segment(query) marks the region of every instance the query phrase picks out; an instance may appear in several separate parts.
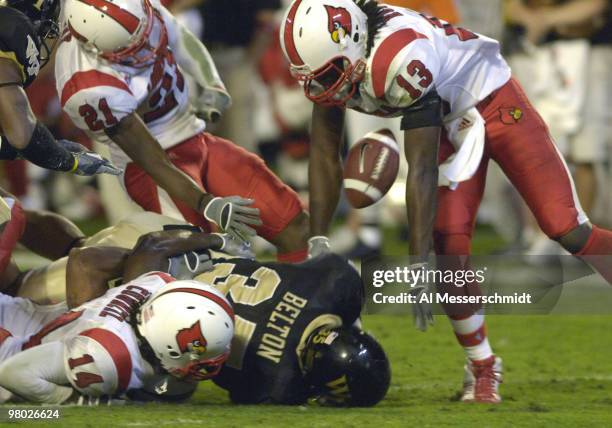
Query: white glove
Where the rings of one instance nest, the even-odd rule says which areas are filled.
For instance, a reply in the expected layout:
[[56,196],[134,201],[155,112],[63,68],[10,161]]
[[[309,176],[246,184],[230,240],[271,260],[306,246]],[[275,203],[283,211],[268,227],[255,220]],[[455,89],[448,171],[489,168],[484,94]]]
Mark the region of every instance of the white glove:
[[259,216],[259,209],[248,206],[253,204],[254,200],[235,196],[222,198],[218,197],[213,198],[206,206],[203,213],[206,219],[213,222],[219,226],[223,232],[231,234],[236,238],[246,243],[250,237],[256,236],[256,231],[250,226],[261,226],[262,222]]
[[245,242],[236,238],[229,234],[221,234],[217,233],[213,234],[218,236],[222,239],[223,243],[222,247],[219,250],[232,256],[254,260],[256,255],[252,251],[250,242]]
[[196,115],[208,122],[212,122],[213,123],[218,121],[223,113],[231,106],[232,102],[231,97],[225,88],[214,86],[216,87],[209,87],[203,88],[203,91],[195,103]]
[[313,236],[308,241],[308,258],[310,259],[318,256],[323,254],[330,253],[331,249],[330,245],[329,238],[325,236]]
[[[414,285],[409,293],[416,296],[416,303],[412,305],[413,319],[415,326],[418,330],[425,332],[430,325],[433,326],[434,322],[431,303],[426,299],[421,300],[421,298],[424,294],[432,292],[430,284],[423,282],[424,283]],[[428,268],[428,263],[413,264],[408,269],[413,270],[424,268],[426,272]]]

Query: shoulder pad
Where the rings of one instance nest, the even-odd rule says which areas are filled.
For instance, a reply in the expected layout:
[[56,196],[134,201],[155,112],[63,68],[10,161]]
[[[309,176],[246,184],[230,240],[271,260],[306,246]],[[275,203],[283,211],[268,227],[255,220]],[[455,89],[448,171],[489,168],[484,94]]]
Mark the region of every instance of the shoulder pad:
[[66,340],[64,353],[66,374],[72,386],[80,392],[88,396],[115,395],[124,391],[128,388],[132,373],[132,361],[130,353],[126,344],[117,334],[109,330],[101,328],[94,328],[84,331],[75,337]]
[[381,41],[377,43],[377,48],[372,52],[371,67],[371,85],[376,98],[385,100],[394,107],[405,107],[410,105],[434,85],[434,81],[439,71],[439,58],[430,40],[423,34],[409,28],[402,28],[389,34]]
[[8,59],[12,61],[19,67],[22,77],[22,82],[24,86],[28,86],[36,77],[40,70],[39,53],[40,55],[40,41],[34,29],[32,22],[22,13],[10,7],[0,7],[0,58]]

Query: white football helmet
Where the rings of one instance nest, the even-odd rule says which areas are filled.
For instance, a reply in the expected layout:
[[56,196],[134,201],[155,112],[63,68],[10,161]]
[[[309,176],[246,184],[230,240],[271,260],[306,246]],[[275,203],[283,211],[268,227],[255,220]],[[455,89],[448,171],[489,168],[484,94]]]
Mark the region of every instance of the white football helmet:
[[303,83],[306,96],[315,103],[331,105],[342,105],[354,95],[358,83],[362,80],[364,75],[367,38],[367,16],[352,0],[294,0],[286,12],[280,31],[280,39],[283,50],[290,63],[293,76]]
[[86,48],[109,61],[132,67],[143,67],[151,65],[160,54],[167,47],[168,39],[166,28],[158,11],[153,8],[149,0],[66,0],[63,7],[63,15],[70,34],[84,44]]
[[148,343],[155,355],[160,361],[165,370],[178,378],[198,381],[208,379],[216,375],[229,355],[234,328],[234,316],[232,307],[223,294],[211,286],[198,281],[186,280],[172,282],[155,293],[141,308],[137,318],[137,327],[140,334]]

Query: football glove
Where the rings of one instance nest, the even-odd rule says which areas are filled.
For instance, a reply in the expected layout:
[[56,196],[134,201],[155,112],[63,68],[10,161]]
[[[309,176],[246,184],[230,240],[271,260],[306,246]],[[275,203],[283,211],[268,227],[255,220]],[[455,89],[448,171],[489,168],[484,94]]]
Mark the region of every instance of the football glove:
[[[413,320],[416,328],[421,331],[425,332],[429,326],[433,326],[434,324],[432,306],[429,300],[421,297],[424,295],[432,292],[432,288],[430,284],[423,280],[420,284],[415,284],[410,292],[412,295],[416,296],[416,303],[412,304]],[[428,263],[421,263],[419,264],[414,264],[409,267],[410,270],[414,270],[423,268],[426,272],[428,268]]]
[[329,238],[325,236],[313,236],[308,241],[308,259],[313,258],[323,254],[330,253],[331,249],[330,245]]
[[58,143],[67,150],[72,153],[75,158],[75,164],[72,171],[74,174],[84,176],[91,176],[104,173],[114,175],[119,175],[122,173],[122,169],[116,167],[108,160],[96,153],[89,150],[80,144],[67,140],[58,140]]
[[218,225],[222,231],[231,235],[235,238],[246,243],[252,237],[256,236],[256,232],[252,226],[261,226],[262,222],[259,216],[259,209],[248,206],[253,204],[254,200],[244,198],[237,196],[229,197],[215,197],[205,207],[203,213],[206,219]]
[[218,121],[223,113],[225,111],[231,106],[232,102],[231,97],[225,88],[214,86],[216,87],[206,87],[195,103],[196,112],[197,116],[205,120],[205,121],[214,123]]
[[252,250],[250,242],[245,242],[237,239],[229,234],[220,234],[216,233],[215,235],[221,238],[223,242],[222,246],[219,250],[229,255],[242,258],[251,259],[251,260],[255,259],[255,255]]
[[213,270],[213,265],[209,255],[207,252],[200,253],[193,251],[168,258],[169,265],[168,268],[168,272],[170,275],[178,280],[191,280],[201,273]]

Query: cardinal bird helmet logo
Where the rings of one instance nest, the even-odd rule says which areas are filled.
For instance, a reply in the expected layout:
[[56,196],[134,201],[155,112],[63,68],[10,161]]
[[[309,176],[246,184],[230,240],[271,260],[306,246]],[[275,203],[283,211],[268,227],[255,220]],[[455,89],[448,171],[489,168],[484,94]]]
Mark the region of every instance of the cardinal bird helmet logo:
[[339,43],[346,35],[350,35],[352,31],[352,21],[349,12],[345,8],[326,5],[325,6],[328,16],[328,31],[330,32],[332,40],[336,43]]
[[200,354],[204,354],[206,351],[207,342],[201,330],[200,322],[198,319],[191,327],[182,329],[177,332],[176,339],[181,353],[190,352]]

